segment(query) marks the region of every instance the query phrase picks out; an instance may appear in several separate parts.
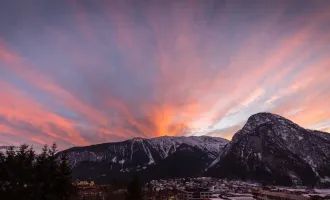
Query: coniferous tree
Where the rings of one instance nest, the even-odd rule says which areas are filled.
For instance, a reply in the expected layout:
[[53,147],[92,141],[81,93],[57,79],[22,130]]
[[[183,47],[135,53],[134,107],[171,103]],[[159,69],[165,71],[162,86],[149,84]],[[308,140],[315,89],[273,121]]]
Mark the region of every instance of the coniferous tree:
[[133,177],[132,181],[129,184],[127,188],[127,193],[126,200],[142,200],[142,190],[141,183],[137,174],[136,173]]
[[60,160],[59,170],[58,173],[59,173],[58,185],[57,191],[58,191],[60,196],[63,200],[67,200],[69,198],[70,194],[74,189],[72,186],[71,181],[71,174],[72,172],[70,166],[68,165],[69,159],[68,154],[65,152],[61,155]]
[[7,163],[6,157],[1,151],[0,154],[0,196],[5,197],[5,189],[7,188],[8,182],[8,177],[7,168],[5,167],[6,161]]
[[49,192],[49,188],[48,181],[49,183],[48,164],[48,147],[46,144],[42,149],[42,150],[41,154],[38,155],[36,161],[36,167],[35,165],[36,171],[36,183],[35,188],[36,186],[35,199],[38,200],[51,198],[47,195]]
[[20,200],[69,200],[70,196],[75,192],[71,183],[71,170],[68,164],[68,158],[66,154],[58,159],[57,152],[57,148],[54,143],[51,148],[44,146],[40,154],[36,155],[33,149],[26,145],[22,145],[16,150],[12,147],[8,148],[5,153],[0,153],[0,195],[1,199]]
[[33,163],[35,158],[35,154],[33,150],[27,145],[22,145],[16,152],[15,164],[17,168],[15,169],[16,171],[17,183],[16,188],[17,186],[17,195],[18,195],[23,199],[29,199],[32,197],[30,192],[33,187],[33,180],[35,176],[33,168]]
[[17,187],[18,180],[17,173],[14,172],[16,172],[18,168],[16,162],[16,152],[14,149],[14,147],[9,147],[6,151],[5,156],[6,154],[5,163],[4,161],[5,175],[5,181],[4,194],[5,198],[12,199],[17,199],[18,192]]

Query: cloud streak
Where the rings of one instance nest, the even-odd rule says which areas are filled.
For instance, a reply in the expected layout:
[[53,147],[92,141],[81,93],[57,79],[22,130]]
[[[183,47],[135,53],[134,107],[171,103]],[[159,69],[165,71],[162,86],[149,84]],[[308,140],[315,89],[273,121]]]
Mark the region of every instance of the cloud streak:
[[38,146],[55,141],[63,148],[71,146],[122,140],[133,137],[152,137],[164,135],[209,135],[230,138],[244,123],[251,114],[263,111],[274,112],[289,118],[305,127],[329,131],[330,108],[328,102],[330,95],[329,65],[330,39],[329,9],[330,5],[327,1],[311,2],[292,1],[279,4],[266,4],[257,0],[253,4],[213,1],[182,1],[178,2],[154,1],[122,1],[100,2],[59,0],[46,3],[31,1],[26,9],[14,2],[7,2],[0,9],[0,86],[0,136],[2,144],[32,143]]

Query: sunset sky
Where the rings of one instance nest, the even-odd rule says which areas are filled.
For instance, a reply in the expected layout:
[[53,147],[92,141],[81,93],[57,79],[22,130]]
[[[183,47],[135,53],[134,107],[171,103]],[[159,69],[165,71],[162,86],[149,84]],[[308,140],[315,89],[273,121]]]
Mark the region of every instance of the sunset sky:
[[232,135],[243,126],[250,115],[264,111],[276,113],[288,118],[306,128],[330,132],[330,0],[267,1],[175,0],[144,1],[138,0],[7,0],[1,2],[0,11],[0,145],[32,144],[37,148],[46,143],[57,142],[61,149],[74,146],[125,140],[134,137],[155,137],[165,135],[202,135],[217,136],[231,139]]

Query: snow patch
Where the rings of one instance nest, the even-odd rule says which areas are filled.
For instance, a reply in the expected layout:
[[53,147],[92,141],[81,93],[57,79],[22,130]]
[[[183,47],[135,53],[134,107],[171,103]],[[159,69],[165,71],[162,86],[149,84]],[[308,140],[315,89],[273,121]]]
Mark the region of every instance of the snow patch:
[[259,151],[259,153],[257,153],[257,158],[258,156],[259,160],[262,160],[262,155]]
[[308,161],[308,163],[316,175],[318,178],[319,176],[319,175],[316,169],[317,167],[317,166],[313,160],[310,156],[308,156],[304,159],[307,163]]
[[206,171],[210,168],[217,164],[218,163],[219,163],[221,158],[220,157],[219,155],[205,170]]
[[330,178],[326,176],[323,178],[321,178],[321,182],[324,183],[330,183]]
[[134,139],[131,145],[131,153],[130,162],[132,160],[133,154],[133,148],[135,140]]
[[142,141],[142,145],[144,150],[146,154],[149,158],[149,163],[147,164],[151,164],[155,163],[155,162],[151,154],[149,149],[145,147],[144,143]]
[[287,139],[288,135],[283,133],[281,135],[283,140],[287,141]]
[[244,149],[242,147],[241,154],[241,160],[243,160],[244,154]]
[[125,160],[123,159],[118,162],[122,165],[121,168],[121,172],[123,169],[123,165],[125,162]]

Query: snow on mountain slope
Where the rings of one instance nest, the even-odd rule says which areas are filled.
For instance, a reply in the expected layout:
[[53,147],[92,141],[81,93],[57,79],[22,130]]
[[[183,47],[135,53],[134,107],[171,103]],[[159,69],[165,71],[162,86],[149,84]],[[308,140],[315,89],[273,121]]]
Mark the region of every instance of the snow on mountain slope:
[[227,176],[239,178],[246,178],[271,182],[276,182],[280,184],[290,184],[294,183],[313,184],[327,180],[330,175],[330,134],[321,132],[309,130],[303,128],[289,120],[277,115],[269,113],[258,113],[250,117],[244,127],[234,135],[232,140],[223,150],[217,159],[211,163],[209,171],[217,173],[221,176]]
[[154,148],[161,152],[161,157],[163,158],[167,157],[171,148],[175,151],[176,148],[182,144],[186,144],[197,148],[208,153],[211,157],[216,157],[220,151],[228,142],[228,140],[221,138],[202,136],[196,137],[198,136],[184,137],[174,137],[165,136],[161,137],[149,139],[149,142],[152,146]]
[[72,167],[76,167],[85,162],[104,162],[111,163],[111,169],[114,170],[118,169],[124,172],[144,169],[151,165],[153,165],[175,153],[180,146],[184,144],[195,148],[206,154],[209,161],[214,160],[228,142],[228,141],[222,138],[203,136],[198,137],[194,136],[190,137],[176,137],[165,136],[149,139],[139,138],[135,138],[121,142],[107,143],[83,147],[75,147],[64,151],[68,152]]

